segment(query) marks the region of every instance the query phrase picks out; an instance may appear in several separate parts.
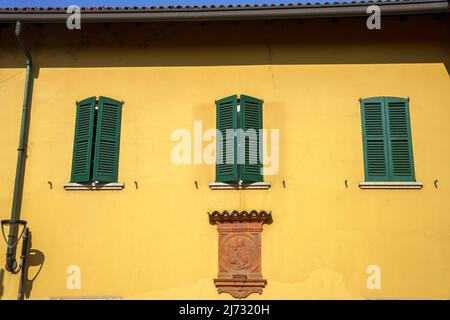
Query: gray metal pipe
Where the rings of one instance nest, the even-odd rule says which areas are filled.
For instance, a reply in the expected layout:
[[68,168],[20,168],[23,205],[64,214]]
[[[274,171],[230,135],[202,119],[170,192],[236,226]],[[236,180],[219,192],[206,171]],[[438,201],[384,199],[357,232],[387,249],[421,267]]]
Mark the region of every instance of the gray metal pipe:
[[[26,70],[25,87],[22,112],[21,125],[17,159],[15,180],[11,216],[11,220],[15,221],[20,219],[22,199],[27,147],[30,118],[30,90],[32,74],[32,57],[22,38],[22,26],[20,21],[16,21],[15,35],[18,42],[27,59],[26,64]],[[10,272],[17,273],[19,270],[16,259],[16,246],[14,245],[17,241],[19,224],[11,224],[8,237],[8,246],[6,256],[6,270]]]
[[22,250],[20,258],[20,264],[19,268],[21,272],[19,284],[18,295],[18,300],[22,300],[24,299],[27,283],[27,262],[31,233],[28,227],[25,227],[23,237],[22,246]]

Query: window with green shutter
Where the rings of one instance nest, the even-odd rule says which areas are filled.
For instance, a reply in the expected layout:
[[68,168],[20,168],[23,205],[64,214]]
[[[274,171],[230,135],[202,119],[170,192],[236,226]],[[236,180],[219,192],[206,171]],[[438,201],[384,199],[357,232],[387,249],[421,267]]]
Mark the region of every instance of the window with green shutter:
[[392,97],[375,97],[373,98],[361,99],[361,110],[364,154],[365,176],[365,181],[415,181],[409,110],[409,103],[408,99]]
[[217,146],[216,151],[216,181],[221,182],[225,182],[238,181],[237,153],[234,151],[237,150],[237,140],[235,132],[238,127],[238,112],[237,114],[238,97],[235,95],[228,97],[216,101],[216,115],[217,129],[218,131],[216,139]]
[[220,182],[235,183],[240,181],[245,182],[263,182],[262,165],[262,107],[263,101],[259,99],[244,95],[239,96],[234,95],[216,101],[217,142],[216,163],[216,181]]
[[262,124],[262,100],[243,95],[241,95],[239,115],[240,123],[240,127],[243,131],[240,141],[240,153],[242,157],[239,163],[240,180],[244,181],[257,182],[263,181],[262,170],[262,152],[260,152],[262,147],[260,139]]
[[122,102],[109,98],[101,97],[97,100],[94,96],[93,97],[77,102],[75,133],[72,169],[71,182],[81,183],[86,182],[97,182],[104,183],[117,182],[120,137]]
[[75,133],[73,153],[72,170],[71,182],[80,182],[89,181],[91,176],[91,164],[93,140],[95,113],[95,107],[96,101],[95,97],[91,97],[77,103],[76,118]]

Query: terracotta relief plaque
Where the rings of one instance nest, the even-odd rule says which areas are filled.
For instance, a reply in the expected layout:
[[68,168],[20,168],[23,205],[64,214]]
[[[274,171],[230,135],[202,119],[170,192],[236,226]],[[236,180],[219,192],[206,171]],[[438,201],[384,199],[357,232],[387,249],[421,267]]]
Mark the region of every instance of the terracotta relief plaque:
[[267,282],[262,276],[261,271],[261,233],[263,223],[272,223],[271,213],[264,211],[234,211],[230,212],[226,211],[221,212],[215,211],[209,214],[210,222],[217,225],[219,236],[219,272],[218,276],[214,281],[219,293],[225,292],[230,294],[236,298],[244,298],[253,293],[261,293]]

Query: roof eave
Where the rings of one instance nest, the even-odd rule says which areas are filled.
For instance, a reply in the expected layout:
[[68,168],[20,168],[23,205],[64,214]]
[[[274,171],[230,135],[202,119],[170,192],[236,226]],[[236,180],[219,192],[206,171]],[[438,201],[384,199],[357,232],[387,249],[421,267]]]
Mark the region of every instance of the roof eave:
[[[373,3],[355,3],[340,5],[305,6],[251,7],[176,9],[141,11],[137,10],[114,10],[82,11],[81,21],[89,23],[102,22],[139,22],[162,21],[188,21],[243,20],[288,19],[311,18],[368,16],[366,10],[369,5],[375,4],[380,7],[382,15],[400,15],[421,14],[440,13],[449,12],[449,2],[445,0],[428,1],[424,1]],[[9,23],[17,21],[37,23],[61,23],[67,20],[69,14],[62,11],[0,11],[0,23]]]

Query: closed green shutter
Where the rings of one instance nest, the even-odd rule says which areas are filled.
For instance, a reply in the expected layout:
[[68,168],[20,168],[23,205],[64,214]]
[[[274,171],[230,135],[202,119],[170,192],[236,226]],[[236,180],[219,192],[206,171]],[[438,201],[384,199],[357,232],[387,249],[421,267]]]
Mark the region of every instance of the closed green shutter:
[[95,148],[93,180],[101,182],[117,182],[118,174],[118,165],[120,138],[121,120],[122,102],[112,99],[104,97],[99,97]]
[[361,109],[363,136],[365,171],[365,181],[390,181],[389,166],[389,160],[387,144],[386,119],[383,104],[384,106],[384,97],[375,97],[361,100]]
[[240,160],[239,163],[240,179],[246,182],[259,182],[263,181],[262,168],[262,145],[261,141],[262,117],[262,107],[263,101],[255,98],[244,95],[240,95],[240,128],[244,131],[240,135],[239,141],[240,149],[239,148],[241,162]]
[[91,97],[81,101],[82,102],[77,102],[76,119],[74,144],[72,165],[71,182],[86,182],[90,180],[91,172],[91,161],[93,138],[94,120],[95,104],[96,100],[95,97]]
[[390,158],[390,172],[392,181],[415,181],[413,157],[411,138],[410,120],[409,113],[409,104],[407,99],[391,97],[385,97],[385,109],[387,124],[388,147]]
[[216,162],[216,182],[234,182],[238,180],[237,165],[236,141],[235,132],[237,128],[237,95],[227,97],[220,100],[216,101],[216,127],[218,131],[217,137]]

